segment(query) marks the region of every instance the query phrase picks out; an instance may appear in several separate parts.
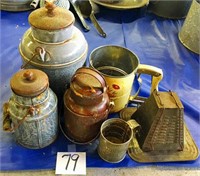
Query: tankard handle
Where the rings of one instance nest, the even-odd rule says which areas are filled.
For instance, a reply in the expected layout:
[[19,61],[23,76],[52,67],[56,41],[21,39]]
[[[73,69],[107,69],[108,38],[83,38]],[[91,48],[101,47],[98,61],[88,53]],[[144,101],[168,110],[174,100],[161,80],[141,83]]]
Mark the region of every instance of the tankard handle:
[[142,64],[141,63],[138,67],[137,72],[139,74],[147,74],[152,76],[151,89],[151,93],[156,89],[158,92],[158,87],[159,83],[162,79],[163,77],[163,73],[162,69],[159,68],[154,66]]
[[158,87],[159,83],[162,79],[163,77],[163,73],[162,69],[159,68],[154,66],[144,64],[140,64],[138,67],[137,72],[138,73],[137,78],[139,80],[137,80],[139,84],[140,84],[138,89],[137,90],[136,94],[130,96],[129,101],[131,101],[135,100],[135,99],[139,93],[141,87],[142,81],[142,79],[140,77],[141,74],[147,74],[152,76],[151,87],[151,93],[156,89],[158,92]]

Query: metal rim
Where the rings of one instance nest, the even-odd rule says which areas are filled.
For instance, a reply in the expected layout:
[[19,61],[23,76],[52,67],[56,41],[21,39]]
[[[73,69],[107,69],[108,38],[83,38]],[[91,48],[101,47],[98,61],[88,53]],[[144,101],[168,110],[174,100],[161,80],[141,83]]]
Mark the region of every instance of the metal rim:
[[[111,77],[112,78],[118,79],[119,77],[119,79],[122,78],[127,77],[132,74],[134,73],[135,74],[140,63],[138,56],[133,52],[127,48],[117,45],[104,45],[96,48],[90,53],[89,58],[89,63],[91,67],[97,70],[99,70],[95,67],[94,66],[92,56],[94,53],[100,49],[105,48],[112,48],[112,47],[121,49],[125,50],[135,57],[137,61],[137,67],[136,65],[135,69],[133,69],[131,73],[127,73],[126,75],[120,76],[114,76],[105,74],[100,71],[102,75]],[[111,66],[110,66],[107,67],[110,67],[115,68]],[[122,70],[121,68],[120,71],[121,69],[124,73],[125,71]],[[115,67],[116,68],[118,69],[120,68]]]
[[149,2],[149,0],[143,0],[142,3],[138,4],[139,5],[134,5],[134,1],[132,0],[126,0],[129,4],[130,5],[126,5],[123,1],[120,3],[114,3],[116,4],[110,3],[102,2],[98,0],[92,0],[94,3],[104,6],[111,9],[121,10],[125,10],[130,9],[139,8],[144,6],[148,4]]

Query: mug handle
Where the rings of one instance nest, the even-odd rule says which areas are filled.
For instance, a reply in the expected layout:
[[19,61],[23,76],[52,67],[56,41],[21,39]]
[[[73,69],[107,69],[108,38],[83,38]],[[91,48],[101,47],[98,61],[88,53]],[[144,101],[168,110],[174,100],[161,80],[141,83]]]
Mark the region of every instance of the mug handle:
[[[131,95],[129,99],[131,101],[133,101],[136,97],[137,99],[137,96],[140,90],[142,82],[142,79],[140,77],[141,74],[147,74],[152,76],[151,90],[151,94],[155,89],[158,91],[158,85],[160,81],[161,81],[163,77],[163,73],[162,69],[159,68],[154,66],[143,64],[139,64],[137,71],[138,75],[139,73],[137,80],[138,78],[139,86],[139,87],[136,94],[135,95]],[[143,98],[142,101],[144,101]]]
[[137,72],[139,74],[147,74],[152,76],[151,89],[151,93],[156,89],[158,92],[158,85],[160,81],[161,81],[163,77],[163,73],[162,69],[159,68],[154,66],[142,64],[141,63],[138,67]]

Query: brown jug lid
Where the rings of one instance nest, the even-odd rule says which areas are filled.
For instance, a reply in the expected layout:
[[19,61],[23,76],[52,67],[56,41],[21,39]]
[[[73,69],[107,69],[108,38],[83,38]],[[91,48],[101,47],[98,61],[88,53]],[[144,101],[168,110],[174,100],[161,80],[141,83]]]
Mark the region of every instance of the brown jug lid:
[[49,84],[48,77],[44,72],[36,69],[24,69],[26,70],[22,70],[13,75],[13,76],[10,81],[10,84],[12,91],[18,95],[23,96],[33,97],[38,95],[45,91],[47,88]]
[[106,84],[104,78],[98,72],[91,68],[86,68],[82,67],[77,70],[75,74],[72,78],[70,86],[73,91],[76,92],[77,95],[81,96],[90,97],[94,97],[100,95],[104,92],[106,88]]
[[29,16],[28,20],[29,20],[30,25],[40,29],[47,30],[57,30],[62,29],[67,27],[73,23],[75,19],[73,13],[66,9],[60,7],[56,7],[56,5],[51,2],[49,2],[47,1],[45,6],[33,11]]

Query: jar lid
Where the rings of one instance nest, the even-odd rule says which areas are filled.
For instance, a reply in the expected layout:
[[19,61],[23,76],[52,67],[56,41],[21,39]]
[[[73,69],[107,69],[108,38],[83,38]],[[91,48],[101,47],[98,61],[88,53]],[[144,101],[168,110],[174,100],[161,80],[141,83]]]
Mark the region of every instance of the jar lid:
[[104,79],[100,73],[95,70],[91,68],[85,68],[83,67],[78,69],[72,78],[70,85],[71,89],[78,95],[82,97],[94,97],[100,95],[105,92],[106,88],[106,83]]
[[35,10],[30,14],[28,19],[31,26],[33,26],[36,28],[46,30],[57,30],[62,29],[67,27],[73,23],[75,19],[73,13],[68,10],[65,9],[60,7],[56,7],[56,5],[51,2],[48,2],[47,0],[45,7],[42,7],[36,10]]
[[26,70],[22,70],[13,75],[13,76],[10,81],[10,85],[13,92],[20,96],[24,96],[33,97],[38,95],[45,91],[49,85],[48,76],[42,71],[35,69],[24,69]]

